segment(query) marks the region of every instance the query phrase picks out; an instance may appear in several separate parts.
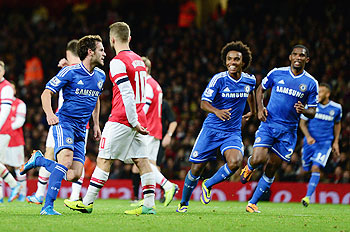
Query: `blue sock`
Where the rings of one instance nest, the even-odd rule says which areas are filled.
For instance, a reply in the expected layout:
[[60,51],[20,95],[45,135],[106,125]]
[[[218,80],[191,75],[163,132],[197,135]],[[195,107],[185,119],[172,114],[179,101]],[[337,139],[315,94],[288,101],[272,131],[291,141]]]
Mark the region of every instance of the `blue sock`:
[[50,205],[53,206],[53,204],[56,199],[61,186],[61,183],[68,170],[64,165],[60,164],[57,163],[55,167],[50,176],[48,184],[48,188],[45,203],[43,209]]
[[308,197],[312,197],[311,196],[314,192],[318,184],[320,177],[320,173],[318,172],[313,172],[311,175],[311,177],[309,181],[307,192],[306,196]]
[[252,172],[254,169],[251,165],[250,163],[251,155],[248,159],[247,163],[248,167]]
[[266,190],[266,189],[270,188],[270,187],[274,180],[274,177],[272,178],[267,177],[265,174],[265,172],[262,177],[260,179],[257,186],[249,203],[256,204],[259,200],[260,198]]
[[35,165],[39,167],[45,167],[45,168],[48,172],[52,173],[57,163],[57,162],[47,159],[44,157],[38,157],[36,160]]
[[225,180],[231,176],[237,169],[234,172],[230,170],[227,164],[227,163],[221,167],[212,177],[205,182],[205,186],[208,188],[212,187],[212,186]]
[[181,204],[186,205],[188,205],[188,203],[191,197],[192,193],[194,189],[197,185],[198,181],[200,177],[199,176],[197,177],[192,174],[190,170],[186,176],[183,188]]

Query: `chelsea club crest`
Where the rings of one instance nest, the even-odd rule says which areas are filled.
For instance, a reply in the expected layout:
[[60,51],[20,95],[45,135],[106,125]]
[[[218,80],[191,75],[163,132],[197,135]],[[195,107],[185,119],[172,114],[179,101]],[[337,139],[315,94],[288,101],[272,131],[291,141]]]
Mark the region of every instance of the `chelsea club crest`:
[[249,93],[250,91],[250,86],[248,85],[247,84],[244,88],[246,93]]
[[98,88],[101,89],[102,89],[103,85],[103,81],[101,79],[97,84]]
[[305,92],[307,89],[307,88],[306,84],[301,84],[299,85],[299,89],[301,92]]

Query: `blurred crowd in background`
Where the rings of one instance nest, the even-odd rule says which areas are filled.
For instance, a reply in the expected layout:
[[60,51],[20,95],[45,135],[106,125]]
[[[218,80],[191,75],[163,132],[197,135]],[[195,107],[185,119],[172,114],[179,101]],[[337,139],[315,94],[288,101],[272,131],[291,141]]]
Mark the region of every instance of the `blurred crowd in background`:
[[[254,74],[259,85],[264,76],[274,67],[289,66],[288,56],[294,44],[302,44],[309,48],[311,61],[305,69],[320,82],[325,82],[331,85],[332,91],[331,99],[343,106],[342,128],[340,140],[341,155],[337,157],[332,155],[322,173],[321,182],[334,183],[350,183],[350,32],[350,20],[342,1],[271,1],[229,0],[225,9],[219,4],[208,18],[198,23],[194,19],[197,13],[196,4],[190,1],[132,1],[130,3],[142,5],[134,8],[121,1],[91,1],[62,1],[66,4],[52,2],[45,5],[31,5],[15,6],[1,2],[0,59],[6,63],[6,79],[15,81],[17,85],[17,96],[27,104],[27,118],[24,126],[25,140],[25,153],[28,157],[33,149],[45,150],[45,142],[48,129],[45,115],[42,111],[40,97],[45,85],[59,70],[57,66],[59,60],[65,56],[65,46],[70,39],[78,39],[87,34],[99,34],[103,39],[107,55],[105,65],[102,69],[108,74],[108,62],[114,55],[109,45],[108,26],[115,21],[125,21],[130,25],[132,35],[131,48],[138,54],[149,57],[152,62],[152,75],[162,86],[165,98],[171,106],[176,116],[178,126],[170,147],[166,147],[166,156],[162,163],[163,174],[170,179],[184,179],[190,165],[188,158],[192,148],[206,115],[199,107],[201,95],[211,77],[215,74],[225,70],[220,57],[221,48],[227,43],[234,40],[241,40],[252,49],[253,61],[247,72]],[[302,135],[299,130],[298,142],[290,164],[284,162],[275,179],[281,181],[307,181],[308,175],[302,170],[301,161]],[[242,136],[245,147],[244,163],[251,154],[254,138],[259,122],[257,118],[243,123]],[[111,105],[111,83],[108,77],[101,98],[101,108],[100,125],[102,129],[109,116]],[[87,147],[86,178],[89,178],[93,171],[98,150],[98,144],[90,135]],[[109,178],[129,178],[131,166],[115,161]],[[218,161],[209,163],[204,178],[212,175],[223,163],[219,153]],[[187,7],[190,16],[184,24],[180,19],[186,4],[192,4]],[[257,180],[262,171],[256,171],[252,179]],[[37,172],[31,172],[29,178],[36,178]],[[229,180],[237,181],[239,172]],[[58,101],[53,101],[54,109]],[[317,4],[317,10],[313,10]]]

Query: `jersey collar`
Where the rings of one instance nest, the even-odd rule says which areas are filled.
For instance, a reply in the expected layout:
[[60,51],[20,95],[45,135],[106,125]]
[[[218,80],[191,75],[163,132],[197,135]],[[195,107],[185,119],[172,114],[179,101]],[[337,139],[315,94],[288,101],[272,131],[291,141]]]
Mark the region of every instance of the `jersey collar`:
[[240,78],[237,80],[236,80],[229,75],[228,71],[226,71],[226,73],[229,78],[230,79],[236,83],[238,83],[242,78],[242,72]]
[[302,73],[296,76],[294,74],[291,70],[291,67],[289,67],[289,72],[291,76],[295,79],[296,79],[304,75],[306,71],[304,69]]
[[90,76],[93,76],[94,75],[94,71],[91,73],[86,69],[82,62],[81,61],[80,65],[85,72]]
[[328,103],[324,105],[320,103],[318,104],[321,108],[325,108],[330,105],[331,101],[328,102]]

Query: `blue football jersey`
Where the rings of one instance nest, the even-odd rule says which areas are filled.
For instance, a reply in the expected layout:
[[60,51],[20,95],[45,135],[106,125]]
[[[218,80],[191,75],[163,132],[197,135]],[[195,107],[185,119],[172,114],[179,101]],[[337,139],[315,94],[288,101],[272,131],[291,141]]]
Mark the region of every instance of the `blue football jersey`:
[[334,138],[334,125],[336,122],[340,122],[342,115],[342,109],[341,105],[332,101],[328,101],[330,102],[326,105],[318,104],[315,117],[313,119],[309,119],[303,115],[301,115],[301,118],[308,121],[308,130],[310,134],[317,142],[320,141],[333,140]]
[[104,71],[96,67],[92,73],[89,73],[82,63],[79,64],[65,67],[59,71],[60,72],[47,83],[46,88],[50,90],[55,93],[62,89],[63,93],[63,97],[64,101],[62,106],[57,114],[73,118],[79,123],[86,124],[89,120],[94,109],[99,96],[101,93],[104,82],[106,78]]
[[287,129],[289,128],[295,129],[297,128],[300,116],[296,111],[293,105],[299,101],[306,106],[306,104],[310,107],[316,107],[318,102],[318,84],[317,80],[304,70],[300,75],[296,76],[293,74],[290,67],[284,67],[280,68],[276,68],[270,71],[262,81],[262,86],[264,90],[272,88],[270,98],[267,107],[268,115],[266,121],[269,125]]
[[241,122],[243,113],[249,93],[254,90],[256,84],[256,80],[254,75],[250,75],[246,73],[242,72],[241,77],[238,81],[229,76],[228,71],[217,74],[212,78],[204,92],[201,99],[202,100],[210,102],[212,106],[218,109],[227,109],[231,108],[231,120],[223,121],[214,114],[213,113],[209,113],[203,124],[204,127],[211,128],[218,130],[227,131],[241,131]]

